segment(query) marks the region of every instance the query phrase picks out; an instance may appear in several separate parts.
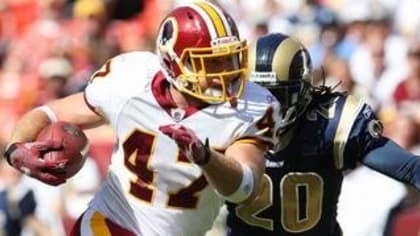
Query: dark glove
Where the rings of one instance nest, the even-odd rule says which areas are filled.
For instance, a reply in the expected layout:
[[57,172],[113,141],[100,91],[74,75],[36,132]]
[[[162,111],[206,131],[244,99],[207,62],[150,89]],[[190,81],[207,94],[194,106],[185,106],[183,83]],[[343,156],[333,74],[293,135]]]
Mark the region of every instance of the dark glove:
[[181,125],[166,125],[159,128],[160,131],[175,141],[180,149],[187,158],[191,161],[201,166],[207,164],[211,155],[208,139],[207,138],[204,144],[199,139],[192,130],[188,129]]
[[66,161],[62,161],[44,160],[42,157],[46,152],[59,150],[62,148],[61,144],[51,141],[43,141],[41,142],[34,142],[18,143],[14,143],[8,147],[4,154],[9,164],[22,172],[43,182],[54,186],[62,184],[66,181],[66,177],[64,171]]

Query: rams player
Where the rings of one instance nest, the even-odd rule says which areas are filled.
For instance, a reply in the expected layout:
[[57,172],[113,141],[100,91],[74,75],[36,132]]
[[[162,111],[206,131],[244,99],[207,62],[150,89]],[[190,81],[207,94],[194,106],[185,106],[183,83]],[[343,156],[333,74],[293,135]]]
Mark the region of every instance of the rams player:
[[382,135],[382,126],[372,110],[367,104],[350,95],[334,92],[328,87],[315,87],[311,85],[312,72],[311,59],[307,50],[296,39],[278,33],[264,36],[258,39],[249,50],[250,79],[255,82],[268,88],[281,104],[281,112],[275,132],[279,139],[274,152],[267,155],[266,169],[260,194],[254,201],[246,205],[228,204],[228,235],[233,236],[271,235],[300,236],[318,235],[329,236],[343,235],[336,219],[337,203],[343,178],[343,171],[354,168],[359,162],[392,178],[411,184],[420,189],[420,157],[413,155]]
[[264,153],[267,146],[273,144],[272,136],[267,133],[273,123],[265,121],[271,118],[271,111],[279,108],[269,91],[245,80],[247,43],[240,39],[236,25],[227,13],[206,1],[196,1],[190,4],[178,6],[162,21],[157,42],[158,55],[147,52],[134,52],[121,55],[110,60],[94,75],[84,92],[51,102],[26,114],[18,123],[5,154],[10,164],[22,171],[44,182],[55,185],[63,183],[65,179],[58,170],[65,169],[60,163],[46,162],[39,158],[43,153],[60,148],[56,144],[48,142],[32,142],[43,127],[57,119],[85,127],[96,126],[107,122],[114,128],[117,138],[108,175],[104,183],[75,227],[72,235],[90,236],[95,235],[202,236],[211,225],[223,200],[239,203],[251,200],[256,194],[264,169]]

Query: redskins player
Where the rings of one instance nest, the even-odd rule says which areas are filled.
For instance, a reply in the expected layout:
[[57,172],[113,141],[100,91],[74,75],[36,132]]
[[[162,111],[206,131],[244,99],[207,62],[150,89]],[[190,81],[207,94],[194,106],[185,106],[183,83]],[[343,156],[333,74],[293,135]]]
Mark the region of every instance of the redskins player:
[[24,115],[18,123],[5,154],[11,165],[46,183],[57,185],[66,181],[57,169],[64,169],[62,163],[46,162],[39,158],[42,153],[57,148],[52,142],[34,143],[34,139],[41,129],[51,122],[58,120],[70,122],[85,128],[108,123],[114,128],[117,138],[108,175],[103,185],[75,226],[72,235],[166,235],[187,236],[204,235],[211,225],[223,201],[239,203],[253,200],[264,170],[264,152],[272,143],[272,127],[278,107],[271,94],[259,85],[245,82],[247,54],[247,43],[240,39],[235,23],[228,14],[210,3],[203,1],[177,7],[162,21],[157,42],[157,55],[149,52],[134,52],[121,55],[109,60],[99,71],[94,74],[84,92],[53,101]]

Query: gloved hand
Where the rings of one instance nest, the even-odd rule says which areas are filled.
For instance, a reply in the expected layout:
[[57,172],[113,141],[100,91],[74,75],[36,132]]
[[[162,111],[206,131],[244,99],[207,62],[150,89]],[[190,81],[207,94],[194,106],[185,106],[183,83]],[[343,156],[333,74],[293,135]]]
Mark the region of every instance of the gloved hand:
[[204,144],[195,134],[192,130],[188,129],[181,125],[166,125],[159,128],[160,131],[175,141],[180,149],[187,158],[191,161],[201,166],[207,164],[211,155],[208,139],[207,138]]
[[62,184],[66,181],[64,170],[67,161],[60,161],[44,160],[42,157],[46,152],[59,150],[62,148],[61,144],[51,141],[45,141],[37,142],[15,143],[9,146],[5,152],[4,155],[9,163],[9,164],[22,172],[43,182],[54,186]]

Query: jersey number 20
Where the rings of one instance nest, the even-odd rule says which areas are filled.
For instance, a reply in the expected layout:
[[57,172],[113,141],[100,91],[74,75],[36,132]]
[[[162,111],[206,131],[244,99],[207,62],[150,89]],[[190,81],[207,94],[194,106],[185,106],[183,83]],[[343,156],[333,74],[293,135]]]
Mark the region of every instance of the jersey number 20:
[[[281,215],[281,224],[283,229],[288,232],[295,233],[303,232],[312,228],[319,222],[322,211],[323,187],[323,181],[320,175],[313,172],[293,172],[283,176],[280,182],[280,188],[274,188],[279,189],[281,202],[280,204],[281,212],[277,213]],[[239,206],[236,209],[236,215],[245,222],[250,225],[263,228],[272,231],[274,230],[274,224],[273,219],[259,217],[256,215],[273,205],[273,184],[271,179],[268,175],[264,174],[262,188],[262,193],[254,201],[247,205]]]

